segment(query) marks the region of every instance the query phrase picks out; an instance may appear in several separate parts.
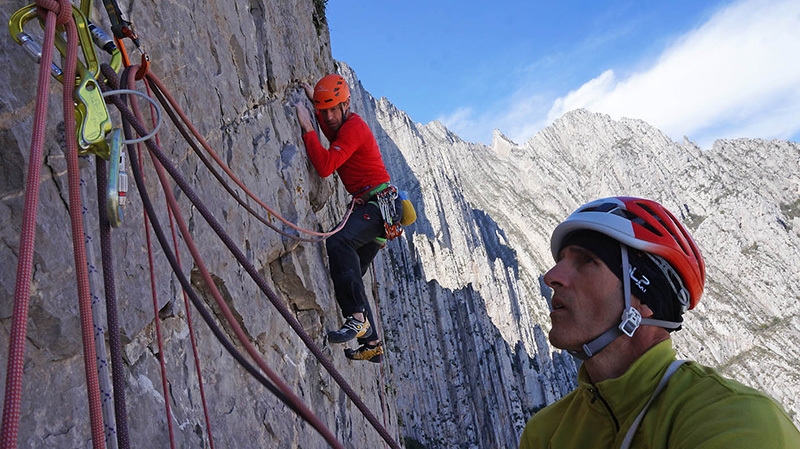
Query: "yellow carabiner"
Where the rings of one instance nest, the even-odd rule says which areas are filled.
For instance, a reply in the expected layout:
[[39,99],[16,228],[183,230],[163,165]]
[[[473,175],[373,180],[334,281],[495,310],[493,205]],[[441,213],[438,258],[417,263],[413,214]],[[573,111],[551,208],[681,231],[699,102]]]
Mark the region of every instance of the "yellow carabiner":
[[[9,20],[8,28],[13,40],[21,46],[34,58],[35,62],[40,63],[42,55],[42,48],[40,44],[24,31],[24,25],[31,20],[38,17],[37,9],[35,4],[22,7],[14,13]],[[60,81],[63,75],[60,67],[51,61],[51,72],[52,76]]]
[[[9,18],[9,31],[13,39],[35,57],[38,63],[41,56],[41,47],[28,35],[24,31],[24,25],[38,16],[36,3],[22,7]],[[72,15],[78,30],[79,45],[82,49],[85,65],[78,61],[78,74],[83,71],[91,73],[94,78],[100,73],[98,60],[85,17],[78,8],[72,5]],[[59,32],[54,38],[54,44],[62,55],[66,54],[66,42]],[[63,83],[63,75],[60,69],[52,70],[54,78]],[[114,59],[112,54],[112,63]]]

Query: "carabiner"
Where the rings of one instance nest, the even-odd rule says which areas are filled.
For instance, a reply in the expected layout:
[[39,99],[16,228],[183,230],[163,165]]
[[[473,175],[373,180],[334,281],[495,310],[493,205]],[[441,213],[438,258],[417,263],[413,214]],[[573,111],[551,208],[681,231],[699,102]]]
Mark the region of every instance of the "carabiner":
[[[13,39],[39,62],[41,58],[41,45],[24,32],[24,26],[30,21],[38,17],[37,4],[31,4],[21,8],[14,13],[9,20],[9,31]],[[96,80],[101,74],[97,57],[92,44],[94,35],[84,14],[78,8],[72,5],[72,15],[78,29],[79,43],[83,51],[85,66],[79,59],[78,64],[78,73],[84,70],[90,73]],[[111,53],[110,65],[116,72],[122,67],[122,55],[119,49],[114,48]],[[63,56],[66,52],[66,43],[60,33],[55,36],[54,44]],[[63,75],[61,69],[51,61],[51,72],[54,78],[63,83]],[[87,7],[82,4],[82,8]],[[76,85],[80,84],[79,80]]]
[[109,222],[112,227],[117,228],[121,223],[124,217],[123,207],[125,206],[128,186],[127,174],[125,168],[125,155],[122,144],[121,131],[119,128],[114,128],[110,135],[110,155],[108,177],[106,207],[106,211]]
[[[20,9],[13,14],[9,21],[9,31],[13,40],[23,47],[33,58],[36,63],[40,63],[42,56],[42,48],[40,43],[35,40],[23,30],[25,24],[38,16],[36,5],[30,5]],[[51,73],[53,77],[60,80],[63,76],[61,68],[51,60]]]

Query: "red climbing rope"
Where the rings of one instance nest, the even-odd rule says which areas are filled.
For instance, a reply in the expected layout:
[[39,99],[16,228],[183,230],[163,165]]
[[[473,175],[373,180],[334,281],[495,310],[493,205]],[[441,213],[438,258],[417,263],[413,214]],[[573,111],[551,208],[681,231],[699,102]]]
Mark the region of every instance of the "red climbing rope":
[[[159,362],[162,385],[162,392],[164,399],[165,413],[170,443],[170,447],[174,449],[175,445],[175,440],[172,422],[172,416],[170,402],[170,395],[166,368],[161,331],[159,312],[157,292],[155,280],[156,273],[155,272],[149,221],[147,215],[143,210],[146,240],[149,268],[149,273],[151,285],[151,294],[153,306],[153,321],[155,329],[157,346],[158,348],[157,358]],[[139,159],[141,162],[141,151],[137,148],[139,155]]]
[[[162,385],[162,391],[164,399],[165,413],[170,444],[170,447],[174,449],[175,445],[175,436],[171,417],[172,417],[170,398],[169,385],[164,354],[163,341],[161,330],[156,282],[155,262],[153,256],[153,248],[151,239],[149,217],[143,209],[143,223],[145,235],[148,258],[151,294],[153,309],[153,320],[157,345],[158,349],[157,358],[159,362]],[[139,122],[143,121],[139,113],[136,96],[131,96],[130,101]],[[140,166],[139,169],[143,171],[141,153],[141,145],[137,143],[136,149]],[[122,78],[126,78],[125,74],[129,74],[128,78],[134,76],[135,74],[131,67],[127,67]]]
[[[204,385],[200,362],[200,358],[198,349],[189,301],[189,297],[186,291],[182,291],[183,295],[187,324],[189,329],[189,335],[193,354],[195,369],[198,380],[198,387],[201,399],[208,436],[209,449],[214,449],[214,443],[210,417],[209,410],[206,398]],[[175,218],[171,208],[168,208],[168,212],[170,223],[171,234],[178,264],[181,264],[180,256],[178,250],[177,234],[175,228]]]
[[[16,448],[20,415],[24,357],[30,288],[35,241],[35,231],[39,192],[39,187],[48,103],[50,65],[42,62],[39,66],[38,87],[35,109],[32,139],[30,151],[17,269],[14,301],[7,367],[1,437],[3,449]],[[71,11],[57,14],[60,10],[56,8],[47,11],[45,18],[44,33],[44,42],[41,61],[51,61],[56,23],[63,24],[70,18]]]
[[[76,139],[67,138],[65,157],[67,163],[69,199],[69,212],[71,224],[79,307],[83,345],[85,374],[87,382],[87,393],[89,397],[89,407],[93,446],[96,449],[105,447],[105,440],[102,413],[102,402],[100,397],[96,353],[94,343],[94,328],[91,309],[91,293],[89,288],[88,273],[82,218],[82,208],[80,192],[80,170],[78,162],[78,148]],[[65,132],[65,136],[76,136],[76,126],[73,93],[70,81],[75,79],[77,68],[77,28],[74,21],[68,21],[65,25],[68,46],[65,59],[64,76],[63,100]],[[64,8],[69,2],[62,0],[60,7]]]
[[[39,173],[42,161],[41,156],[44,140],[44,124],[47,113],[47,96],[49,92],[49,76],[56,25],[62,25],[66,31],[67,45],[63,72],[64,80],[69,84],[64,86],[62,97],[64,112],[65,136],[76,136],[72,80],[77,72],[78,33],[72,14],[72,4],[67,0],[38,0],[39,14],[45,19],[45,33],[42,60],[40,67],[35,120],[27,185],[15,293],[14,317],[12,325],[2,430],[2,448],[16,448],[18,433],[25,337],[35,235],[36,209],[38,205]],[[104,448],[104,434],[96,356],[93,337],[94,333],[91,310],[91,295],[89,287],[81,212],[80,179],[77,155],[77,141],[67,137],[66,159],[68,168],[68,177],[71,229],[72,233],[84,356],[84,364],[88,393],[93,448]]]

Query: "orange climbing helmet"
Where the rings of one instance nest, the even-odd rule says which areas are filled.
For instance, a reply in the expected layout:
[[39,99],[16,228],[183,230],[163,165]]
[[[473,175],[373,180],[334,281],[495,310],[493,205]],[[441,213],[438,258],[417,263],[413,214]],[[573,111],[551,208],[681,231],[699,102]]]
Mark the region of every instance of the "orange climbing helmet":
[[337,74],[329,74],[319,80],[315,87],[313,95],[314,108],[318,110],[324,109],[328,109],[345,102],[350,99],[350,91],[346,81],[343,77]]
[[551,240],[551,251],[556,260],[565,239],[571,232],[586,229],[604,234],[630,247],[657,255],[665,259],[678,274],[688,294],[679,298],[685,310],[694,308],[699,301],[704,288],[705,276],[705,263],[697,245],[683,225],[666,208],[654,201],[640,198],[624,197],[613,197],[595,200],[580,207],[554,230]]

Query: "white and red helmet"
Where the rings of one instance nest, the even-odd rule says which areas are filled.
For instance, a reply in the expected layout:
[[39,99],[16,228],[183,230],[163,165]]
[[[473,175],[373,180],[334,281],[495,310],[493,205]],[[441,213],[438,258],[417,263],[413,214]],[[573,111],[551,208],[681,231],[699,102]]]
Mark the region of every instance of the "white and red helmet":
[[551,253],[556,260],[565,238],[573,232],[581,230],[592,230],[608,236],[632,248],[659,256],[666,260],[677,273],[689,294],[687,311],[694,308],[699,301],[704,288],[705,276],[705,264],[698,247],[685,227],[665,208],[655,201],[631,197],[608,197],[589,202],[580,207],[554,229],[551,239]]

